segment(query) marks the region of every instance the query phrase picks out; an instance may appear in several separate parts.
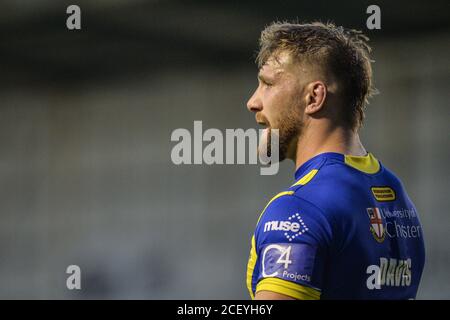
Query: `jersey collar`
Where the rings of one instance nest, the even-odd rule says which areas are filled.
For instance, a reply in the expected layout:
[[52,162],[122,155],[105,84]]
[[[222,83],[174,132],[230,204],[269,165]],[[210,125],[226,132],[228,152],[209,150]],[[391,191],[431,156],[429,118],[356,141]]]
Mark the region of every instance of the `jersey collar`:
[[326,152],[317,155],[307,161],[298,168],[295,173],[295,180],[297,180],[305,174],[307,170],[318,169],[326,159],[335,159],[364,173],[369,174],[374,174],[380,171],[380,164],[378,160],[370,152],[364,156],[358,156],[346,155],[338,153],[332,152]]
[[343,161],[345,155],[341,154],[332,152],[325,152],[327,153],[322,153],[315,156],[310,159],[303,164],[296,170],[295,175],[295,180],[299,179],[301,177],[309,170],[315,169],[319,169],[321,165],[326,159],[333,158],[338,160]]

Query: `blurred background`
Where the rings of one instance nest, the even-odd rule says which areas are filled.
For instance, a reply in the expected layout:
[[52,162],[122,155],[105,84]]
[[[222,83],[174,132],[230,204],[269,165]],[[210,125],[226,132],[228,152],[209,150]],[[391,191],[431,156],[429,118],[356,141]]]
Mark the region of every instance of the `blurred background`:
[[[450,249],[448,238],[450,233],[449,154],[450,7],[448,1],[356,1],[352,2],[310,1],[181,1],[103,0],[74,2],[50,0],[1,0],[0,9],[0,299],[92,299],[248,299],[245,275],[251,235],[260,212],[273,195],[293,182],[294,163],[284,162],[276,176],[260,176],[258,165],[173,165],[169,154],[175,143],[170,141],[171,132],[179,127],[193,131],[193,120],[203,120],[203,128],[256,128],[253,115],[246,110],[246,102],[257,85],[254,56],[260,31],[273,20],[321,20],[363,30],[369,35],[373,49],[375,85],[381,91],[368,106],[362,136],[366,147],[401,178],[419,211],[426,238],[427,260],[418,299],[450,299]],[[69,291],[66,287],[66,267],[72,264],[80,265],[82,273],[82,290]],[[81,6],[81,31],[69,31],[66,27],[66,9],[71,3]],[[381,30],[366,30],[366,7],[375,3],[381,7]]]

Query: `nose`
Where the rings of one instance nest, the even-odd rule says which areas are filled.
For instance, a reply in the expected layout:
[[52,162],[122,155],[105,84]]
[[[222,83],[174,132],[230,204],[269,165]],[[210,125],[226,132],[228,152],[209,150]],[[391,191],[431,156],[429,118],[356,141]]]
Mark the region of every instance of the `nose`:
[[252,112],[257,112],[262,110],[262,103],[260,98],[258,97],[257,92],[259,90],[256,90],[252,96],[250,98],[247,103],[247,109]]

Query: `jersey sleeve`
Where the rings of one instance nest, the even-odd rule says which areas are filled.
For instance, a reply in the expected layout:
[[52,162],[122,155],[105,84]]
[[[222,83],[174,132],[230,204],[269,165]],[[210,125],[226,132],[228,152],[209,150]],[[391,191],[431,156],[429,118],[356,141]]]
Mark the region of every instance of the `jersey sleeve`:
[[257,257],[254,279],[256,284],[255,293],[262,290],[266,290],[283,294],[299,299],[319,299],[324,277],[324,269],[332,236],[331,227],[321,210],[309,202],[294,195],[285,195],[270,203],[261,216],[255,231],[255,242]]

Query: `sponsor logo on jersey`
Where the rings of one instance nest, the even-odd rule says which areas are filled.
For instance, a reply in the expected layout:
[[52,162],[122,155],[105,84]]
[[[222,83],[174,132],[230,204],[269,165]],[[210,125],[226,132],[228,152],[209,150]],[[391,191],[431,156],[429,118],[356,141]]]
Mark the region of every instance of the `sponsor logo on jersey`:
[[400,222],[398,222],[394,220],[393,222],[388,221],[387,223],[386,221],[386,233],[389,238],[406,238],[404,239],[413,238],[421,238],[421,226],[419,225],[405,225]]
[[383,218],[387,218],[408,219],[413,219],[417,218],[417,214],[414,208],[405,208],[390,210],[389,208],[380,209]]
[[276,277],[292,281],[299,283],[304,282],[310,282],[314,263],[314,249],[308,245],[304,244],[292,244],[278,243],[265,246],[262,251],[261,274],[263,278],[272,277]]
[[396,195],[394,190],[390,187],[386,186],[382,187],[371,187],[371,190],[376,200],[380,202],[390,201],[394,201],[396,199]]
[[377,242],[381,243],[384,241],[386,232],[385,233],[385,228],[383,224],[383,221],[381,213],[379,208],[375,207],[373,208],[367,208],[367,213],[369,217],[370,223],[370,230],[373,236]]
[[417,220],[417,214],[414,209],[405,208],[392,210],[388,208],[367,208],[367,213],[368,213],[371,225],[370,229],[375,239],[379,242],[383,242],[385,236],[392,238],[420,238],[422,235],[421,227]]
[[390,287],[402,287],[411,285],[411,259],[400,259],[380,257],[380,265],[371,265],[367,267],[366,272],[369,275],[366,282],[366,285],[369,290],[377,289],[381,289],[385,286]]
[[309,230],[298,212],[288,217],[288,220],[282,221],[269,221],[264,224],[264,232],[277,231],[284,231],[284,235],[290,242],[301,235]]

